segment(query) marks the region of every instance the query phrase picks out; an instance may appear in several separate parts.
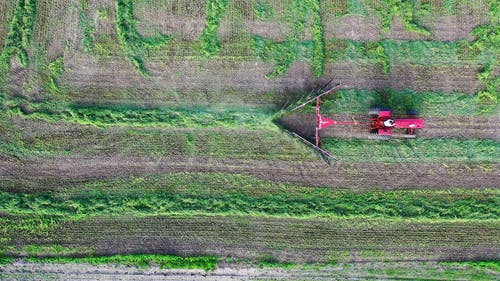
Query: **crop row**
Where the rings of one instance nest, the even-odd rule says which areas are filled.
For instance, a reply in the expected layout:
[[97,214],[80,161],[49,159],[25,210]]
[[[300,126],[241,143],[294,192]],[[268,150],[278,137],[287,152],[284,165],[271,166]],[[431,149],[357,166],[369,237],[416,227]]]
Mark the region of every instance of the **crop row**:
[[93,248],[96,255],[109,254],[123,254],[132,253],[139,250],[144,253],[162,253],[175,252],[181,255],[199,255],[228,256],[246,258],[254,258],[264,255],[270,255],[278,261],[289,261],[302,262],[306,261],[399,260],[420,260],[424,259],[445,260],[476,259],[493,259],[497,253],[498,221],[444,221],[368,219],[325,218],[309,219],[283,218],[267,218],[248,216],[180,216],[133,217],[98,217],[75,220],[69,220],[61,218],[40,217],[41,220],[55,219],[56,224],[49,228],[40,228],[36,225],[25,230],[24,219],[20,217],[1,218],[5,236],[13,244],[50,245],[54,244]]
[[409,190],[384,192],[376,191],[357,193],[318,188],[296,186],[260,180],[247,176],[217,173],[179,173],[177,174],[124,178],[92,182],[80,185],[61,186],[58,191],[50,191],[33,194],[0,191],[0,212],[12,214],[39,215],[50,215],[72,217],[131,214],[141,215],[154,215],[180,213],[246,214],[276,216],[322,216],[345,217],[359,216],[363,217],[457,219],[498,219],[500,215],[496,207],[500,202],[500,195],[494,190],[471,191],[473,190],[413,191]]
[[[60,132],[50,132],[50,127],[45,131],[36,129],[31,132],[27,130],[22,134],[13,135],[15,131],[5,122],[5,128],[11,131],[9,143],[13,148],[17,147],[19,151],[18,156],[49,155],[64,155],[68,154],[85,155],[118,155],[141,156],[153,156],[157,157],[170,156],[194,157],[196,156],[222,158],[253,159],[311,160],[316,159],[315,155],[301,144],[276,128],[263,128],[259,129],[243,128],[203,128],[189,129],[185,128],[169,129],[145,129],[126,127],[101,129],[90,127],[82,127],[78,130],[64,130],[64,126]],[[1,150],[8,154],[10,149],[5,148]]]

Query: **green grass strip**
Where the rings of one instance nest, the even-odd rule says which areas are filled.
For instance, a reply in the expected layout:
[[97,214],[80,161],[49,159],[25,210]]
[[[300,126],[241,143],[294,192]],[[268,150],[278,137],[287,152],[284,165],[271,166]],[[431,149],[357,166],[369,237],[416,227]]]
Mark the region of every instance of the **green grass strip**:
[[79,15],[78,22],[78,26],[82,34],[82,46],[84,51],[88,53],[94,53],[95,32],[95,28],[91,20],[87,15],[88,11],[88,4],[87,0],[80,0]]
[[4,42],[4,44],[0,58],[0,102],[4,97],[3,92],[3,88],[7,80],[7,76],[9,71],[11,58],[15,55],[20,65],[24,67],[28,66],[28,57],[27,50],[29,46],[33,28],[36,11],[36,0],[17,0],[13,17],[10,23],[10,27]]
[[134,214],[139,215],[196,214],[240,214],[305,217],[318,216],[345,217],[410,218],[429,219],[498,219],[500,214],[497,207],[500,203],[500,195],[497,190],[484,190],[478,191],[461,189],[438,191],[433,190],[373,191],[358,193],[346,191],[333,191],[329,189],[296,186],[285,184],[278,184],[246,176],[216,173],[178,173],[178,174],[128,178],[94,182],[78,186],[70,186],[59,191],[44,191],[36,194],[0,191],[0,212],[18,215],[64,216],[70,218],[81,218],[89,216]]
[[422,1],[389,0],[387,1],[367,1],[371,9],[380,16],[382,27],[382,31],[387,32],[389,31],[394,17],[398,17],[402,22],[405,30],[411,32],[415,32],[424,35],[430,35],[429,30],[418,21],[423,18],[431,15],[431,5]]
[[494,260],[490,261],[473,261],[453,262],[439,262],[439,264],[445,265],[451,267],[460,266],[464,266],[472,268],[490,270],[494,272],[500,273],[500,260]]
[[205,27],[199,39],[199,49],[202,55],[206,57],[211,57],[217,53],[221,48],[219,40],[217,35],[217,31],[219,27],[221,18],[224,14],[227,8],[228,4],[228,0],[207,0],[205,8]]
[[334,156],[343,161],[362,162],[403,163],[416,162],[436,163],[449,162],[484,163],[496,163],[500,157],[500,143],[494,140],[485,139],[477,140],[435,139],[394,139],[390,141],[377,141],[365,139],[348,139],[322,138],[322,147],[331,152]]
[[498,90],[500,87],[500,77],[494,73],[493,68],[499,65],[500,61],[498,51],[500,48],[500,5],[497,1],[487,0],[488,6],[488,14],[490,21],[489,23],[476,26],[471,33],[475,38],[470,47],[474,51],[479,53],[484,59],[483,67],[477,75],[478,81],[482,88],[477,94],[478,102],[487,108],[491,108],[492,107],[498,110],[498,102],[500,99]]
[[[297,60],[305,59],[311,62],[312,71],[316,77],[320,77],[323,73],[324,51],[324,41],[320,1],[316,0],[292,0],[289,7],[286,17],[287,21],[291,28],[291,32],[287,35],[287,39],[281,42],[277,42],[257,36],[253,37],[252,49],[254,50],[254,54],[265,62],[273,62],[274,68],[272,72],[266,75],[267,78],[272,78],[284,75],[292,63]],[[304,33],[306,26],[306,21],[308,14],[311,21],[311,40],[304,40]]]
[[188,128],[227,127],[243,127],[258,128],[264,126],[272,127],[271,119],[273,112],[269,109],[245,107],[223,108],[208,108],[202,107],[180,108],[155,108],[149,109],[130,106],[110,106],[106,107],[92,106],[69,105],[58,109],[58,105],[53,106],[49,103],[45,104],[32,104],[31,109],[33,112],[27,115],[23,113],[19,107],[9,108],[9,113],[13,115],[23,115],[27,118],[32,118],[50,121],[58,121],[62,120],[87,125],[104,126],[152,126],[165,127]]
[[207,271],[214,270],[221,258],[210,256],[185,257],[169,255],[147,254],[133,254],[131,255],[96,256],[82,257],[31,257],[25,258],[26,261],[34,263],[53,263],[57,264],[78,263],[82,263],[94,265],[109,264],[115,264],[135,266],[139,268],[146,268],[150,266],[158,266],[162,269],[201,269]]
[[134,66],[137,71],[142,75],[148,77],[149,73],[145,67],[143,60],[149,50],[159,49],[167,44],[171,38],[170,36],[162,34],[155,37],[145,37],[139,34],[135,27],[136,21],[133,14],[134,5],[132,0],[116,0],[116,18],[115,20],[118,39],[126,57]]

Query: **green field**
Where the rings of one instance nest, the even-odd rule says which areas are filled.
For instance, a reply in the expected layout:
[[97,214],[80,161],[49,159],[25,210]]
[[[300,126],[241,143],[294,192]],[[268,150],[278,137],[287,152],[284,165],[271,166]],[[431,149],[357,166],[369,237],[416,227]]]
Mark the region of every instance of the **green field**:
[[[44,280],[63,276],[52,270],[62,263],[70,275],[86,269],[82,278],[92,279],[116,265],[116,271],[108,278],[122,278],[126,266],[136,275],[156,270],[152,277],[180,272],[179,281],[208,274],[215,278],[300,280],[350,277],[371,280],[498,280],[498,266],[500,213],[499,174],[500,5],[494,0],[427,1],[315,0],[178,0],[8,0],[0,2],[0,279]],[[310,140],[314,127],[314,104],[291,113],[290,109],[310,98],[329,80],[340,89],[321,99],[321,114],[337,120],[366,120],[369,108],[391,108],[395,117],[415,113],[426,121],[415,139],[371,140],[363,127],[334,127],[321,131],[321,146],[336,158],[328,161],[285,129]],[[25,276],[29,265],[34,276]]]

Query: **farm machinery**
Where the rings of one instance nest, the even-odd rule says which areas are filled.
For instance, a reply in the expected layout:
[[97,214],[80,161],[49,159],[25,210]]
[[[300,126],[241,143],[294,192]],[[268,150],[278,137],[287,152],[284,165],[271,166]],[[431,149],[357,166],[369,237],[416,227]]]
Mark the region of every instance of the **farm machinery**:
[[316,102],[315,109],[316,124],[315,133],[315,142],[313,143],[293,132],[293,134],[307,144],[311,146],[325,156],[329,158],[334,158],[330,152],[320,147],[320,131],[328,127],[336,125],[361,125],[366,126],[370,133],[369,138],[374,139],[388,140],[392,138],[394,129],[400,129],[404,131],[403,138],[416,138],[416,129],[420,129],[424,127],[424,120],[416,117],[416,113],[411,111],[408,112],[408,118],[404,118],[402,119],[393,117],[391,109],[387,108],[370,108],[368,113],[369,117],[365,122],[351,121],[339,121],[323,116],[320,112],[320,108],[321,98],[333,92],[338,89],[340,85],[338,84],[332,87],[329,86],[331,81],[313,97],[290,110],[294,111],[314,101]]

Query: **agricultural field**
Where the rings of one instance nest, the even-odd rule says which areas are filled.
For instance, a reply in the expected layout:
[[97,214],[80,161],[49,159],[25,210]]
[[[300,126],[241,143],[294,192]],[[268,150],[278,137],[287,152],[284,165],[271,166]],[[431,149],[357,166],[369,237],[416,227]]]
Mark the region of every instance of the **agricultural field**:
[[[500,4],[492,0],[14,0],[2,0],[0,6],[0,280],[194,280],[499,280],[500,251]],[[366,126],[331,126],[321,131],[321,146],[335,157],[328,161],[290,132],[313,141],[316,123],[313,103],[291,112],[291,107],[316,94],[329,80],[340,89],[322,98],[322,115],[342,121],[367,120],[369,108],[391,107],[395,116],[404,116],[411,110],[426,121],[414,139],[373,140]]]

